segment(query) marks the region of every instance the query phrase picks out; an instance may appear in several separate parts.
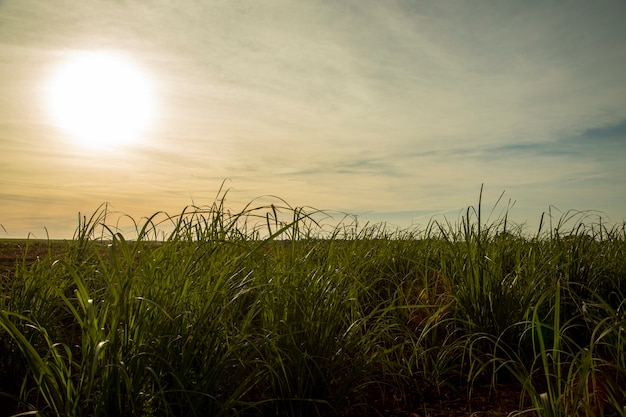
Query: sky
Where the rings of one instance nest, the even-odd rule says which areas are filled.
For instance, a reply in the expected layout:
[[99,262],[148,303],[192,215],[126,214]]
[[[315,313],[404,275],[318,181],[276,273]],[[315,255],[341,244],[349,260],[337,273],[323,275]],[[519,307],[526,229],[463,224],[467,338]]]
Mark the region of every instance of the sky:
[[[224,204],[235,212],[251,202],[276,201],[267,196],[277,196],[289,204],[354,215],[364,222],[385,222],[392,228],[415,228],[443,216],[455,221],[465,208],[477,205],[481,187],[483,210],[489,212],[504,192],[499,208],[511,204],[509,218],[533,231],[545,211],[594,210],[606,222],[622,225],[626,215],[626,1],[559,1],[281,0],[143,0],[0,0],[0,237],[71,238],[78,224],[78,214],[89,216],[105,202],[113,214],[140,219],[158,212],[179,213],[188,205],[212,205],[222,184],[228,191]],[[129,58],[152,87],[154,110],[153,124],[141,131],[141,140],[95,149],[73,138],[50,118],[50,80],[72,56],[103,51]]]

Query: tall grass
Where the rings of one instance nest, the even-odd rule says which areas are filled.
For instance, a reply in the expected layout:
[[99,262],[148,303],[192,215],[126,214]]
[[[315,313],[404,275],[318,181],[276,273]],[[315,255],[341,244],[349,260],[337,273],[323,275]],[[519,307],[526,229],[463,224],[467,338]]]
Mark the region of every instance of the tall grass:
[[[80,217],[77,231],[61,256],[51,253],[31,265],[22,260],[4,291],[0,313],[0,390],[8,407],[4,415],[22,413],[46,416],[140,416],[385,415],[395,410],[418,411],[439,398],[474,395],[485,386],[497,392],[502,382],[517,383],[520,391],[518,414],[549,416],[625,415],[626,352],[624,284],[626,273],[626,236],[624,228],[608,228],[585,213],[569,213],[530,237],[507,220],[507,210],[497,220],[484,219],[481,200],[457,221],[432,222],[423,230],[390,231],[382,225],[361,225],[347,217],[336,223],[325,212],[291,207],[283,201],[257,207],[252,203],[237,213],[226,209],[224,195],[208,207],[188,207],[175,217],[160,212],[135,224],[136,238],[129,240],[109,222],[106,204],[89,217]],[[170,231],[166,236],[158,232],[166,224]]]

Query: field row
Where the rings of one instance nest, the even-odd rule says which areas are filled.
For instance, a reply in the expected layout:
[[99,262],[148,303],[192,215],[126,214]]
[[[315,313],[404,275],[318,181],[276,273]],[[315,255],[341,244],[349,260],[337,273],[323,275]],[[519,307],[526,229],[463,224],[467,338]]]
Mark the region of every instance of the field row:
[[[74,241],[49,243],[22,242],[15,265],[4,265],[0,319],[0,389],[11,408],[5,413],[36,412],[43,416],[241,416],[482,415],[589,416],[626,415],[626,301],[626,242],[624,230],[568,219],[528,237],[502,219],[485,225],[478,209],[470,208],[457,224],[432,222],[424,231],[390,232],[379,226],[325,228],[309,214],[293,208],[285,221],[274,206],[231,214],[219,203],[206,210],[192,209],[172,219],[172,232],[156,242],[154,217],[137,226],[137,239],[129,240],[101,222],[107,213],[98,212],[80,223]],[[251,216],[264,227],[263,233],[244,222]]]

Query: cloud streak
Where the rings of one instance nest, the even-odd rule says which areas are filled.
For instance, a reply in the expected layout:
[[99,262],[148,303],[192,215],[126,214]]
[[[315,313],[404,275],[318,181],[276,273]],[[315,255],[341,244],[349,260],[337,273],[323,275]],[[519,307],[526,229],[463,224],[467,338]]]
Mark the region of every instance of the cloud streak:
[[[624,2],[557,4],[540,3],[380,1],[304,2],[281,0],[266,4],[250,1],[222,2],[172,1],[116,2],[105,0],[72,1],[6,0],[0,4],[0,87],[6,92],[0,99],[0,148],[10,162],[0,169],[3,179],[47,186],[76,183],[75,189],[89,189],[94,202],[115,201],[141,212],[175,209],[195,200],[213,197],[223,178],[232,178],[233,196],[241,204],[263,194],[276,194],[295,204],[378,214],[411,223],[410,213],[448,212],[473,203],[482,182],[497,196],[504,188],[517,201],[520,219],[536,218],[550,205],[607,210],[618,223],[626,210],[622,185],[626,177],[622,161],[626,151],[626,94],[622,87],[626,81],[626,33],[621,29],[626,12]],[[83,155],[51,128],[40,99],[44,83],[54,66],[73,50],[120,49],[136,58],[157,82],[161,113],[155,131],[142,147],[109,155]],[[14,199],[32,199],[39,187],[26,187],[22,194],[0,190]],[[72,200],[71,192],[53,188],[55,200]]]

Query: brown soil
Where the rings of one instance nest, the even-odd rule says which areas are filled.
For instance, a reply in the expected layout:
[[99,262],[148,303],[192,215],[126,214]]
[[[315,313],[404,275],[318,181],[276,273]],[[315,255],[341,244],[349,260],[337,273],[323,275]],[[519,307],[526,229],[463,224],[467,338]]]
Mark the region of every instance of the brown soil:
[[19,265],[29,265],[38,260],[43,258],[49,253],[56,254],[60,254],[66,250],[66,241],[28,240],[0,239],[0,276],[3,282],[8,279]]
[[386,401],[377,399],[375,392],[367,395],[367,401],[371,409],[368,413],[358,410],[347,411],[341,415],[345,417],[378,416],[399,417],[502,417],[520,415],[527,417],[536,417],[536,414],[530,411],[530,401],[525,401],[524,413],[520,413],[521,387],[517,384],[499,384],[495,389],[489,385],[475,386],[471,398],[458,392],[447,394],[442,393],[438,399],[425,399],[421,402],[413,400],[414,406],[400,406],[392,400]]
[[[507,384],[505,385],[498,385],[496,393],[489,386],[479,387],[475,387],[475,391],[470,401],[465,397],[458,397],[424,405],[425,409],[420,412],[415,412],[409,415],[411,417],[442,417],[446,416],[455,417],[463,417],[468,416],[477,417],[488,416],[492,417],[501,416],[507,416],[520,411],[520,396],[521,388],[516,384]],[[535,415],[526,411],[523,415],[531,417]]]

